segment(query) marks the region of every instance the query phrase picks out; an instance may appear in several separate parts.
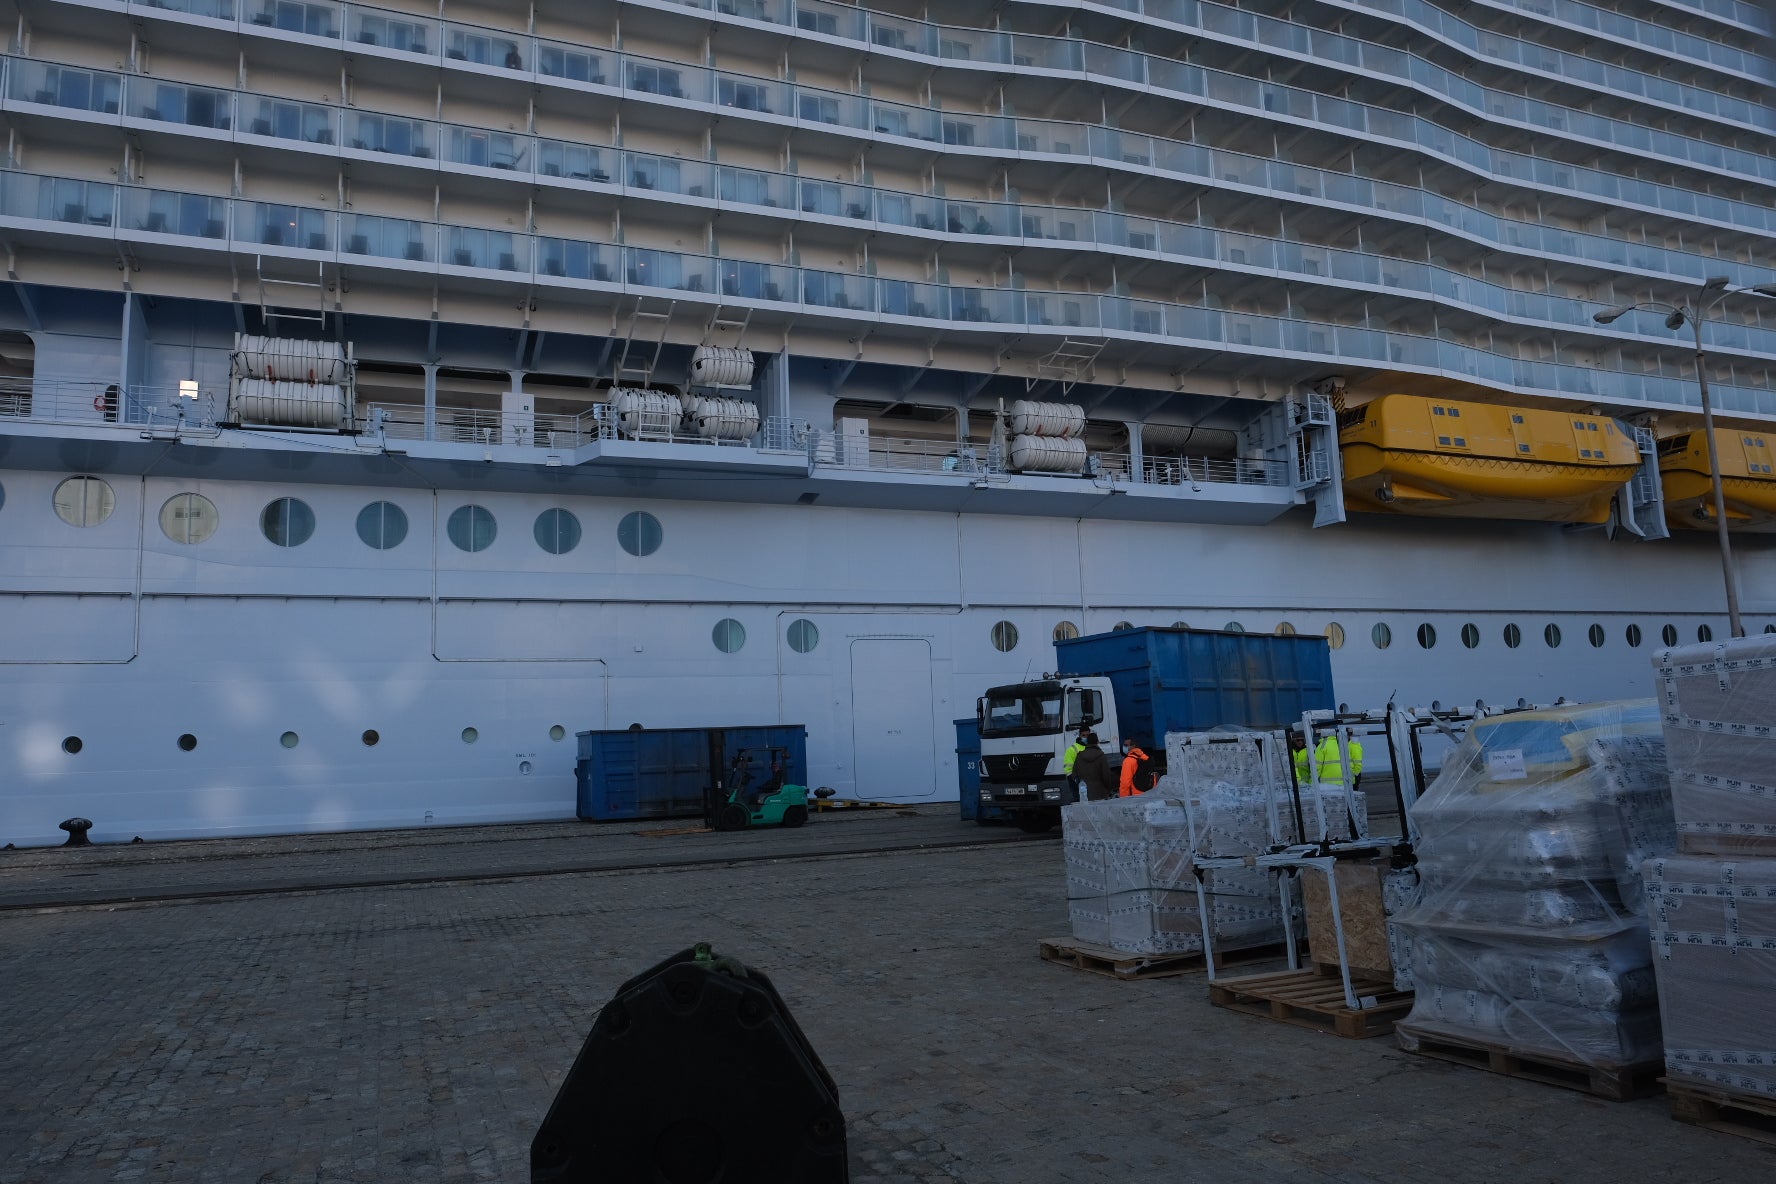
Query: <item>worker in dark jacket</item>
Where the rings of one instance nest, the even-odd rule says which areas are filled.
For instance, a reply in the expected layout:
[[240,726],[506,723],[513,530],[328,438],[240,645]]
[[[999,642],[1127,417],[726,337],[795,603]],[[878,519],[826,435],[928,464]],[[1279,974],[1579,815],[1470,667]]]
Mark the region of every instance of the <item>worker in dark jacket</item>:
[[1116,797],[1116,780],[1108,757],[1101,748],[1095,733],[1088,732],[1083,736],[1084,746],[1076,757],[1073,766],[1073,774],[1086,800],[1097,801]]

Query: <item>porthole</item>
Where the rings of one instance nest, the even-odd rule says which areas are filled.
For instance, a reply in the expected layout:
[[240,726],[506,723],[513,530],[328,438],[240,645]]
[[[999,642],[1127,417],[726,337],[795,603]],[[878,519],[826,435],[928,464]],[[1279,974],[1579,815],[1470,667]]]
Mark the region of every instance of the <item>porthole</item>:
[[1334,622],[1328,624],[1325,631],[1325,636],[1331,649],[1336,650],[1342,648],[1345,642],[1345,630],[1341,624]]
[[1078,626],[1072,622],[1064,620],[1056,624],[1052,632],[1052,640],[1057,641],[1070,640],[1079,636]]
[[1675,646],[1678,642],[1678,633],[1676,627],[1669,623],[1662,627],[1661,636],[1663,645],[1670,647]]
[[365,506],[358,514],[356,522],[356,532],[361,541],[369,547],[380,550],[392,549],[403,542],[408,532],[408,519],[403,509],[392,502],[380,501]]
[[1001,652],[1009,652],[1015,648],[1019,639],[1019,632],[1015,624],[1007,620],[1001,620],[993,625],[991,631],[991,641],[995,649]]
[[63,480],[53,493],[53,506],[58,517],[67,524],[78,527],[97,526],[109,518],[115,507],[115,496],[110,486],[101,478],[86,476],[75,476]]
[[1116,622],[1112,627],[1112,631],[1128,631],[1134,628],[1131,622],[1125,620]]
[[1606,632],[1602,624],[1592,623],[1587,632],[1587,636],[1590,643],[1594,648],[1601,648],[1606,642]]
[[746,631],[740,621],[730,618],[724,618],[716,623],[712,630],[712,639],[717,649],[724,653],[736,653],[745,645]]
[[1231,633],[1245,633],[1244,625],[1237,621],[1229,621],[1223,627],[1223,631]]
[[478,740],[479,736],[478,730],[474,727],[470,726],[462,729],[460,736],[463,743],[468,744],[473,744]]
[[1372,627],[1371,636],[1374,647],[1378,649],[1387,649],[1391,643],[1391,629],[1386,623],[1377,623]]
[[293,749],[299,745],[299,737],[297,733],[293,731],[284,731],[280,737],[280,742],[281,746],[287,749]]
[[551,741],[558,742],[563,741],[567,734],[564,726],[558,724],[550,727],[548,735]]
[[307,504],[299,499],[286,497],[274,500],[265,507],[261,515],[261,528],[265,537],[275,545],[288,548],[302,545],[312,536],[315,524],[313,512]]
[[181,751],[188,752],[194,751],[198,745],[198,741],[194,734],[186,733],[179,736],[176,742],[178,747]]
[[367,729],[361,733],[361,742],[367,747],[375,747],[380,741],[380,735],[378,731],[374,729]]
[[481,506],[471,504],[462,506],[454,510],[447,521],[447,534],[451,542],[460,550],[470,553],[477,553],[490,547],[497,536],[497,524],[491,512]]
[[1481,633],[1477,625],[1470,622],[1463,625],[1460,636],[1464,648],[1473,649],[1478,648],[1481,638]]
[[1293,636],[1297,635],[1297,629],[1291,622],[1283,621],[1278,624],[1275,631],[1278,636]]
[[815,623],[807,619],[798,619],[790,623],[787,632],[787,640],[791,649],[798,653],[809,653],[817,647],[819,639],[819,632]]
[[1505,626],[1502,633],[1504,644],[1509,648],[1516,649],[1521,643],[1521,630],[1516,624],[1512,623]]
[[62,750],[69,755],[75,755],[81,752],[83,748],[83,742],[81,738],[77,736],[67,736],[62,742]]
[[1436,643],[1436,632],[1433,625],[1429,623],[1421,623],[1416,632],[1417,641],[1421,648],[1428,650],[1434,647]]
[[1172,622],[1171,627],[1177,629],[1186,629],[1190,628],[1188,622],[1180,620]]
[[1698,625],[1696,637],[1698,642],[1708,642],[1712,640],[1712,627],[1706,624]]
[[645,557],[657,551],[663,542],[663,529],[658,519],[646,511],[634,511],[624,516],[618,524],[617,533],[619,544],[626,553],[638,557]]
[[1559,626],[1550,622],[1544,629],[1544,640],[1548,648],[1557,648],[1561,645],[1562,635]]
[[[1768,634],[1776,634],[1776,624],[1766,624],[1763,628],[1763,633]],[[3,500],[0,500],[0,505],[3,505]]]
[[218,527],[218,512],[212,501],[203,495],[194,493],[179,493],[167,500],[160,511],[159,520],[162,531],[169,540],[183,544],[199,544],[210,538]]
[[559,508],[550,508],[538,515],[533,528],[533,534],[539,547],[551,554],[560,555],[570,552],[577,546],[581,538],[581,526],[576,516],[569,511]]

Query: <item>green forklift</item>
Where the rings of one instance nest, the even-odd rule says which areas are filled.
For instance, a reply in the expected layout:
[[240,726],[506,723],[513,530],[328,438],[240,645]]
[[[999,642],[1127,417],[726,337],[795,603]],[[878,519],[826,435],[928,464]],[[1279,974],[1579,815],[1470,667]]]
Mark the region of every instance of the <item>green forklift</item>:
[[802,827],[809,818],[807,787],[788,783],[790,763],[788,750],[779,746],[760,749],[742,748],[737,750],[728,764],[725,777],[705,789],[705,824],[718,831],[736,831],[758,826]]

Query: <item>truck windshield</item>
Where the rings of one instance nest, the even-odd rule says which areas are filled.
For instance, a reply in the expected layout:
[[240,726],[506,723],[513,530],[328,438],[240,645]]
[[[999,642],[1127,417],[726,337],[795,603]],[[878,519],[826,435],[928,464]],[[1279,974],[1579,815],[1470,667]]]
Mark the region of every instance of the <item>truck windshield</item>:
[[1042,734],[1058,731],[1061,727],[1062,693],[1059,684],[1051,682],[1015,685],[991,689],[981,700],[980,732],[982,736],[1008,736]]

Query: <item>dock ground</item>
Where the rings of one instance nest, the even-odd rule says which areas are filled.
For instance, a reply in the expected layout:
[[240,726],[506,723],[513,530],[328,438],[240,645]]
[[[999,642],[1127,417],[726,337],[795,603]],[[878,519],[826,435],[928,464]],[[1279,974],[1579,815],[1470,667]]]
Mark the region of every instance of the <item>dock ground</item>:
[[1202,974],[1127,983],[1039,961],[1037,940],[1068,932],[1060,843],[957,821],[952,807],[820,816],[799,832],[681,833],[691,823],[553,824],[0,852],[0,1182],[194,1181],[251,1184],[528,1180],[528,1145],[598,1010],[623,980],[700,939],[769,973],[840,1088],[855,1182],[1213,1181],[1217,1184],[1434,1180],[1442,1184],[1752,1181],[1776,1174],[1776,1149],[1671,1121],[1662,1096],[1624,1104],[1407,1055],[1386,1038],[1349,1041],[1210,1007]]

